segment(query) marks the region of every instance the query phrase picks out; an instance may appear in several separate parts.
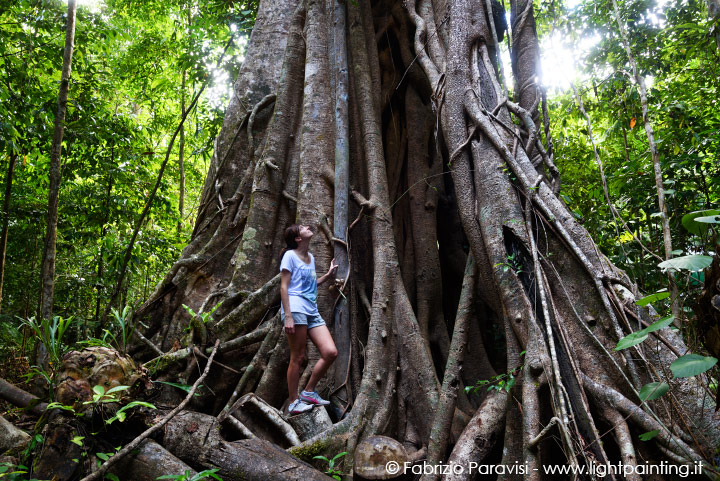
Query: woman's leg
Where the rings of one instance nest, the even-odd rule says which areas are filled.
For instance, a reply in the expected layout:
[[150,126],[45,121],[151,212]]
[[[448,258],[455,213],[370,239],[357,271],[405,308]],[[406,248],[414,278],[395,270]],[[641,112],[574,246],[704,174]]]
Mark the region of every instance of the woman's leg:
[[290,360],[287,372],[287,379],[290,403],[294,402],[298,397],[298,387],[300,374],[305,357],[307,334],[307,325],[295,325],[295,334],[287,334],[290,350]]
[[309,392],[315,391],[316,384],[322,377],[337,357],[338,354],[337,349],[330,333],[326,325],[321,325],[308,330],[307,333],[311,340],[317,347],[320,353],[321,357],[314,366],[312,373],[305,390]]

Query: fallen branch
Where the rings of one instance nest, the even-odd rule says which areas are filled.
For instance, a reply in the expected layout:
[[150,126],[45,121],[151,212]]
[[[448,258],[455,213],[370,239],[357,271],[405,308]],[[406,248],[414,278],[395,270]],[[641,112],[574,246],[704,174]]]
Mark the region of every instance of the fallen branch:
[[214,347],[203,373],[195,382],[184,400],[175,408],[162,418],[162,420],[142,433],[106,462],[95,472],[90,475],[85,477],[80,481],[92,481],[103,478],[108,469],[128,454],[135,450],[143,441],[161,428],[177,414],[184,409],[193,397],[197,389],[207,376],[218,348],[220,341],[216,340]]
[[[22,408],[26,408],[34,402],[39,401],[39,398],[15,386],[0,378],[0,398],[14,405]],[[41,415],[46,411],[47,403],[40,402],[28,410],[35,414]]]

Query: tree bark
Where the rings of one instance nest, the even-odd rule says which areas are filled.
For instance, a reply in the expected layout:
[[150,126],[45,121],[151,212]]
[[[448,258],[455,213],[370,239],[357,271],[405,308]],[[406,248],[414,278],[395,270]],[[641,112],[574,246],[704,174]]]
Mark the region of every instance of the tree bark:
[[0,234],[0,310],[2,306],[2,295],[4,279],[4,274],[9,225],[9,215],[13,176],[17,158],[17,154],[13,153],[9,158],[9,163],[5,181],[5,195],[3,201],[3,218],[2,231]]
[[[55,120],[50,159],[48,202],[48,210],[46,226],[46,233],[41,272],[41,285],[40,306],[38,314],[40,319],[50,319],[52,314],[55,280],[55,269],[59,197],[61,177],[61,163],[62,144],[64,133],[67,99],[68,95],[75,34],[76,0],[69,0],[63,61]],[[44,356],[40,350],[39,360],[45,362]]]

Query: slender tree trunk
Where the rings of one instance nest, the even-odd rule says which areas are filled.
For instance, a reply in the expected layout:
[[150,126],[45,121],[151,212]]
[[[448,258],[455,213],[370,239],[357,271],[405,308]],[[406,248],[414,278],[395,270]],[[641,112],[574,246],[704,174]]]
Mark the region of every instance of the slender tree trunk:
[[[185,168],[184,161],[185,139],[185,129],[184,124],[180,127],[179,140],[179,146],[178,163],[180,179],[179,180],[179,198],[178,203],[179,217],[177,225],[177,232],[179,236],[181,232],[184,215],[185,189]],[[185,114],[185,93],[187,70],[183,70],[182,76],[181,93],[181,108],[184,116]]]
[[[112,190],[112,176],[108,176],[106,194],[104,201],[104,215],[100,232],[100,239],[101,243],[97,266],[96,294],[95,317],[95,337],[99,336],[102,331],[102,326],[100,322],[100,314],[102,294],[104,290],[104,283],[103,281],[104,271],[105,237],[107,233],[107,226],[110,214],[110,201]],[[114,162],[114,146],[111,150],[111,163]]]
[[51,149],[49,182],[47,227],[41,272],[42,287],[41,292],[39,318],[44,319],[50,319],[52,315],[55,281],[56,245],[57,237],[58,209],[61,175],[61,158],[67,100],[68,95],[75,33],[76,0],[69,0],[63,64],[58,97],[57,112],[54,124],[54,132]]
[[[614,15],[622,38],[625,50],[632,67],[633,73],[639,90],[642,109],[643,122],[647,137],[653,165],[655,182],[658,200],[663,238],[665,260],[672,258],[672,242],[668,211],[665,198],[665,189],[663,184],[662,171],[657,144],[651,120],[649,114],[649,104],[647,96],[647,90],[644,77],[640,73],[636,60],[632,52],[627,32],[616,0],[613,0]],[[679,307],[678,290],[672,274],[668,272],[668,277],[671,294],[673,315],[679,323],[681,313]]]
[[[181,126],[179,136],[179,152],[178,157],[179,177],[179,198],[178,203],[179,217],[177,225],[177,232],[180,236],[182,228],[184,217],[185,191],[185,161],[184,157],[185,145],[185,126],[183,122]],[[182,73],[181,92],[181,111],[183,116],[185,116],[186,102],[186,93],[187,71],[185,68]],[[187,24],[189,29],[192,23],[192,16],[191,7],[187,8]]]
[[4,278],[4,274],[9,224],[9,213],[12,190],[12,184],[14,171],[18,155],[14,153],[9,156],[9,163],[5,181],[5,195],[3,201],[3,211],[2,209],[3,218],[2,231],[0,235],[0,309],[2,306],[2,297]]

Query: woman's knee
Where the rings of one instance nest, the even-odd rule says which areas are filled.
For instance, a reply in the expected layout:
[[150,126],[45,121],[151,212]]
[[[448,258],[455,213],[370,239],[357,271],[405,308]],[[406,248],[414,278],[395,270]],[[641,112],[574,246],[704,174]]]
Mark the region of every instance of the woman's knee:
[[334,346],[332,349],[326,350],[323,356],[324,360],[328,362],[332,362],[336,360],[338,353],[337,349]]
[[306,360],[306,357],[305,352],[300,352],[296,353],[291,353],[290,363],[299,366],[303,366]]

